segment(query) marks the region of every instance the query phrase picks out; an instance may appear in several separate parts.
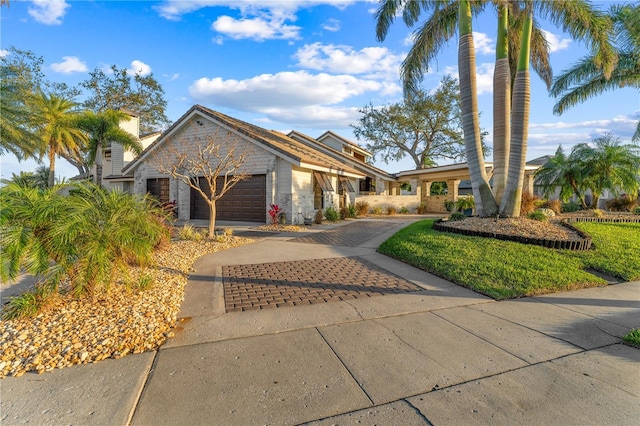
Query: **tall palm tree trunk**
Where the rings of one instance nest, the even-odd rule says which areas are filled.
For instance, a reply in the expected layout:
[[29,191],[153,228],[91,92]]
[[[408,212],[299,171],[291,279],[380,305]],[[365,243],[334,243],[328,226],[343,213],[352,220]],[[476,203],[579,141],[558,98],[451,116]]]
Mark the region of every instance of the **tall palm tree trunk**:
[[101,187],[102,186],[103,164],[103,155],[102,144],[98,142],[96,149],[95,163],[96,167],[96,179],[95,183],[99,186]]
[[472,188],[475,201],[476,214],[482,217],[496,215],[498,208],[495,199],[491,190],[485,168],[481,145],[479,118],[477,102],[475,51],[472,35],[471,10],[468,0],[460,0],[459,9],[459,49],[458,56],[462,119],[464,135],[466,156],[470,175]]
[[505,190],[500,207],[501,216],[518,217],[520,214],[522,190],[524,182],[524,177],[526,158],[530,104],[530,81],[529,66],[532,19],[531,11],[529,11],[523,26],[518,67],[514,84],[513,103],[511,122],[512,129],[511,138],[511,150],[509,160],[509,168]]
[[498,37],[496,49],[496,61],[494,71],[493,90],[494,101],[493,108],[493,144],[494,158],[493,191],[497,204],[501,202],[506,185],[510,152],[510,139],[511,91],[511,81],[508,45],[508,6],[502,2],[498,9],[499,18],[498,23]]
[[49,167],[48,182],[47,184],[49,188],[53,187],[55,182],[55,159],[56,153],[53,142],[50,145],[48,155],[49,163]]

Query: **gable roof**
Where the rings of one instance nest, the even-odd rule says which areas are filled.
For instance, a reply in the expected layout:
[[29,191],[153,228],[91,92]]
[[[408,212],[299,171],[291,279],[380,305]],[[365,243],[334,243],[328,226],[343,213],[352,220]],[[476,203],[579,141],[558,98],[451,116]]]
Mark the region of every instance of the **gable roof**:
[[332,173],[348,175],[355,177],[364,177],[362,172],[350,167],[330,156],[317,150],[310,150],[308,146],[277,131],[271,131],[210,109],[200,105],[194,105],[155,141],[150,145],[133,161],[122,170],[125,175],[131,171],[153,151],[172,135],[185,122],[192,116],[197,115],[208,118],[220,125],[254,142],[258,143],[270,151],[296,165],[322,171],[328,171]]
[[360,161],[317,140],[301,132],[295,130],[288,133],[287,136],[299,141],[312,148],[320,150],[341,161],[346,161],[353,167],[362,172],[377,175],[383,178],[392,180],[395,179],[393,175],[385,171],[367,163]]
[[345,145],[349,146],[369,156],[373,155],[368,151],[359,145],[329,130],[324,133],[315,140],[320,141],[328,137],[332,137]]

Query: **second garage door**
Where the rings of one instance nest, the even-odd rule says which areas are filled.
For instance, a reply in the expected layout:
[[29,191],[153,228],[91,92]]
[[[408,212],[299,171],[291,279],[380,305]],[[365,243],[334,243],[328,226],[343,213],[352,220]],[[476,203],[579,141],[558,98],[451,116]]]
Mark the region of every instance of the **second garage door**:
[[[253,175],[235,184],[216,204],[217,209],[216,216],[216,220],[227,220],[261,222],[265,222],[266,212],[266,175]],[[209,210],[208,205],[203,199],[195,190],[191,189],[191,219],[209,219]],[[211,193],[203,178],[200,177],[201,187],[204,187],[206,192]]]

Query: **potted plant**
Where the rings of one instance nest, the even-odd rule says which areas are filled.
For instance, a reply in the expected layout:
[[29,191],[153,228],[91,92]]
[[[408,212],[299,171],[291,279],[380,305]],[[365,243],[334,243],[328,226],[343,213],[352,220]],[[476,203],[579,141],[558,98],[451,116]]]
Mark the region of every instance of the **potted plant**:
[[452,212],[455,206],[455,202],[452,200],[445,200],[444,202],[444,206],[447,212]]
[[473,209],[475,205],[474,201],[473,196],[466,196],[464,197],[460,197],[455,203],[456,210],[463,213],[466,216],[471,216]]

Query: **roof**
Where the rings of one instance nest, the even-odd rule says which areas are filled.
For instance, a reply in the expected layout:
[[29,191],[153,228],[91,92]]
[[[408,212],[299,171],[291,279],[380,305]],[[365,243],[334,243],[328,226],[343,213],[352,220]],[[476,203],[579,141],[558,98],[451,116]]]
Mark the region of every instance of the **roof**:
[[[462,180],[470,178],[468,168],[468,163],[464,162],[465,163],[459,163],[414,170],[402,171],[396,174],[399,181],[402,178],[418,177],[424,179],[436,179],[440,180],[453,179],[457,179]],[[486,173],[491,173],[493,170],[493,162],[484,161]],[[538,169],[541,166],[528,164],[525,167],[525,172],[532,172]]]
[[288,133],[287,136],[297,140],[315,149],[321,150],[339,160],[349,162],[351,166],[365,173],[369,173],[378,175],[381,177],[389,179],[394,179],[393,175],[385,171],[367,163],[358,160],[353,157],[346,154],[318,141],[310,136],[295,130]]
[[154,150],[166,140],[191,116],[195,114],[209,118],[220,125],[236,132],[268,148],[273,152],[286,159],[301,166],[323,171],[339,174],[347,174],[357,177],[364,177],[362,172],[350,167],[330,156],[317,150],[309,150],[308,146],[277,131],[271,131],[210,109],[200,105],[194,105],[155,141],[150,145],[133,161],[123,168],[123,175],[134,168]]
[[326,137],[330,136],[349,146],[354,148],[364,153],[369,156],[372,156],[372,154],[359,145],[329,130],[324,133],[315,140],[320,141]]

